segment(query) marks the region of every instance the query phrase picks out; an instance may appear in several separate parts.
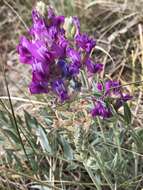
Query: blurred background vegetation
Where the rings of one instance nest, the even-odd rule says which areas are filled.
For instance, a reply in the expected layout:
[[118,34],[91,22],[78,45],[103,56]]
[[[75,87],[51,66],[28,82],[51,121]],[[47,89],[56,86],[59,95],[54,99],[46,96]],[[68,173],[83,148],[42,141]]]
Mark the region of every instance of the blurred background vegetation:
[[[82,31],[85,31],[96,39],[98,48],[95,54],[95,59],[104,64],[104,70],[102,74],[102,78],[106,77],[119,80],[122,84],[133,83],[127,86],[127,90],[134,96],[131,104],[132,120],[128,123],[114,121],[108,126],[104,121],[92,122],[91,119],[84,109],[87,105],[81,106],[81,102],[73,103],[70,108],[66,106],[53,111],[51,107],[50,100],[45,95],[30,97],[27,86],[30,80],[30,68],[19,63],[16,47],[18,43],[20,35],[26,34],[26,28],[31,25],[31,11],[37,0],[1,0],[0,3],[0,132],[0,189],[24,189],[47,190],[51,189],[76,190],[88,189],[109,190],[123,189],[132,190],[140,190],[143,186],[143,178],[142,174],[143,168],[143,99],[143,86],[135,81],[143,81],[143,0],[46,0],[42,0],[47,4],[52,6],[58,14],[69,16],[75,15],[80,18]],[[22,136],[23,144],[19,138],[17,126]],[[74,131],[75,125],[78,128],[77,133]],[[82,130],[79,126],[84,126],[86,130]],[[11,97],[8,96],[8,91],[6,87],[8,87]],[[23,153],[22,148],[26,150],[26,154]],[[72,155],[75,151],[76,156]]]

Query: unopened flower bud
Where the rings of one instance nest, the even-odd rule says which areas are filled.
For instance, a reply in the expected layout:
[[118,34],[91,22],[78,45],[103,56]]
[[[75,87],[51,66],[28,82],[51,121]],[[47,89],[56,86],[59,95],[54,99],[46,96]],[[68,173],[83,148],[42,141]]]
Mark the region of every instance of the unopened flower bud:
[[47,7],[45,3],[41,1],[39,1],[38,3],[37,1],[36,9],[40,15],[44,17],[46,15],[47,11]]
[[69,38],[73,38],[76,32],[76,28],[73,22],[73,18],[71,17],[67,18],[65,18],[65,21],[63,27],[66,33],[66,37]]

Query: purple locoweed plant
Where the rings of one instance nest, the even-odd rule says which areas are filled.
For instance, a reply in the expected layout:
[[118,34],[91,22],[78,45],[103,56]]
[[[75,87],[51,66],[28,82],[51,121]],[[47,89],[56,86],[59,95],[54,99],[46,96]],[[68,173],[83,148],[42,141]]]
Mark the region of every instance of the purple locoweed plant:
[[[57,16],[54,11],[51,7],[47,7],[44,3],[40,2],[37,7],[33,9],[32,14],[32,19],[33,23],[31,27],[27,32],[27,37],[23,36],[20,37],[20,41],[17,47],[18,55],[19,53],[20,62],[31,65],[32,71],[32,80],[29,87],[31,94],[52,93],[56,95],[62,103],[72,98],[69,92],[71,87],[76,91],[81,91],[81,77],[80,72],[84,71],[89,74],[89,78],[99,74],[103,69],[103,65],[95,61],[92,56],[92,52],[96,45],[96,41],[85,33],[82,33],[80,27],[80,23],[77,17],[73,17],[67,18],[63,16]],[[109,118],[113,116],[113,107],[117,110],[126,102],[131,99],[131,96],[127,94],[125,96],[122,92],[119,81],[106,80],[104,84],[97,81],[97,90],[100,94],[100,97],[95,97],[92,92],[91,97],[94,106],[91,112],[93,117],[99,116],[103,118]],[[111,99],[115,99],[116,97],[116,101],[112,102]],[[74,82],[74,85],[69,85]],[[108,100],[111,100],[109,105]]]

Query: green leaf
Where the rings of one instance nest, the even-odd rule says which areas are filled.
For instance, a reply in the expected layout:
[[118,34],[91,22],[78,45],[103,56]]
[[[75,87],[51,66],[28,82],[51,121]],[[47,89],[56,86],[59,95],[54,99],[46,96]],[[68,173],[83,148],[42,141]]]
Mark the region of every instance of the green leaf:
[[11,130],[7,128],[8,129],[3,129],[5,133],[7,133],[9,137],[11,137],[13,141],[17,144],[21,142],[20,141],[18,137],[14,132],[14,131]]
[[114,170],[115,169],[118,163],[118,153],[115,153],[114,159],[112,161],[111,166]]
[[36,134],[40,143],[43,150],[51,154],[53,154],[53,152],[49,142],[48,136],[45,132],[43,128],[40,126],[36,129]]
[[128,124],[132,123],[131,122],[131,112],[129,107],[127,103],[124,103],[124,119],[127,123]]
[[64,156],[67,160],[72,160],[73,158],[73,151],[70,145],[64,137],[65,136],[61,136],[60,134],[59,139],[60,143],[63,150]]
[[98,92],[94,92],[93,95],[97,98],[101,97],[102,95],[102,94]]
[[9,126],[10,124],[9,118],[7,113],[3,111],[0,110],[0,122],[2,126],[5,125],[5,126]]
[[22,170],[23,168],[21,161],[21,159],[17,157],[17,155],[13,153],[12,153],[14,160],[15,158],[16,163],[15,170],[17,167],[18,170]]
[[27,111],[24,111],[24,113],[26,125],[29,131],[31,132],[31,129],[37,127],[38,123],[35,117],[31,116]]

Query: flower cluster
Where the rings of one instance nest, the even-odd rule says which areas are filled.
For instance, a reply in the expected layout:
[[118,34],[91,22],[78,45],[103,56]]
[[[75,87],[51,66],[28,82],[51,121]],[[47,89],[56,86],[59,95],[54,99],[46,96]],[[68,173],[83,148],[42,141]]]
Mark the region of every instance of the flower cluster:
[[129,100],[133,99],[131,98],[133,97],[128,94],[123,94],[122,92],[120,83],[116,81],[109,80],[104,83],[105,84],[101,83],[97,83],[97,89],[100,94],[101,92],[101,95],[99,99],[94,101],[95,105],[93,109],[91,111],[92,116],[94,117],[99,116],[103,118],[108,118],[112,117],[112,112],[113,108],[117,111],[123,104]]
[[[80,90],[81,85],[80,80],[80,71],[83,70],[91,76],[102,71],[103,65],[94,61],[91,56],[93,48],[96,46],[96,41],[88,36],[86,33],[81,33],[80,28],[80,23],[77,17],[66,18],[63,16],[58,16],[54,13],[53,9],[40,2],[38,6],[32,12],[32,17],[33,23],[31,27],[28,32],[27,37],[23,36],[20,38],[20,42],[17,48],[21,62],[26,64],[30,64],[32,68],[32,81],[29,86],[31,94],[50,93],[52,92],[58,96],[61,102],[63,102],[70,98],[69,92],[71,87],[75,90]],[[97,88],[100,93],[104,92],[102,96],[98,100],[92,99],[95,105],[91,113],[93,117],[100,116],[104,118],[108,118],[112,116],[112,108],[108,105],[106,100],[110,97],[115,96],[117,97],[117,99],[115,107],[118,109],[127,101],[132,98],[128,95],[123,95],[119,87],[119,83],[114,81],[106,81],[105,84],[99,83],[97,84]],[[74,82],[74,85],[69,85]]]
[[77,79],[81,69],[85,69],[92,74],[100,72],[102,69],[102,64],[96,63],[92,60],[90,55],[92,50],[96,44],[95,40],[91,38],[85,33],[81,33],[79,19],[78,21],[77,17],[66,18],[63,16],[59,16],[55,15],[53,9],[49,7],[44,7],[46,8],[40,10],[35,8],[32,12],[33,26],[28,30],[29,39],[24,36],[21,37],[20,42],[17,48],[20,56],[20,61],[23,63],[30,64],[32,67],[32,81],[30,85],[30,91],[32,94],[36,94],[52,92],[58,96],[62,102],[69,98],[68,90],[69,86],[69,81],[78,81]]

